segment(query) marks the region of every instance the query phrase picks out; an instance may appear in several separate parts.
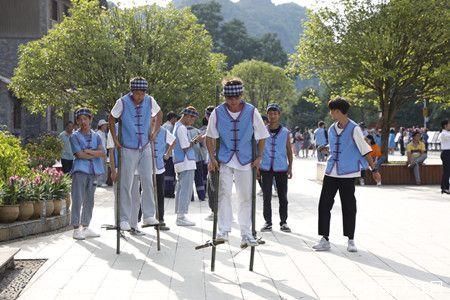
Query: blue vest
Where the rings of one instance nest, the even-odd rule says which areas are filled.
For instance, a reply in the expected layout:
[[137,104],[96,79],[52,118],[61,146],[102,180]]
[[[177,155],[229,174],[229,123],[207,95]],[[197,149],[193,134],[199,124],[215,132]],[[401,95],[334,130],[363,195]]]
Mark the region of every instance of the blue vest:
[[160,127],[158,134],[154,143],[155,147],[154,152],[155,150],[155,156],[156,166],[158,170],[162,170],[164,167],[164,156],[166,149],[166,142],[167,132],[168,132],[164,127]]
[[357,172],[366,166],[365,159],[361,154],[353,138],[353,132],[356,126],[359,126],[353,121],[350,119],[343,131],[338,135],[335,128],[335,124],[332,125],[329,130],[329,139],[330,155],[327,162],[326,174],[330,174],[334,166],[336,165],[338,175],[343,175]]
[[195,155],[194,151],[192,147],[190,147],[186,150],[182,149],[180,144],[178,135],[177,131],[180,126],[184,126],[181,122],[177,122],[174,126],[174,131],[173,133],[176,138],[176,144],[174,148],[174,154],[173,156],[174,164],[180,163],[184,161],[186,156],[187,156],[188,160],[196,161],[195,160]]
[[[82,159],[75,157],[72,168],[71,173],[73,174],[77,172],[94,175],[99,175],[104,174],[104,170],[102,158],[99,157],[91,159]],[[89,149],[96,150],[101,142],[99,143],[100,138],[97,133],[91,130],[90,134],[86,135],[82,134],[80,130],[73,133],[71,138],[77,139],[78,142],[82,150]]]
[[216,122],[216,127],[219,133],[220,139],[220,145],[218,154],[218,158],[221,163],[228,163],[234,154],[236,154],[238,160],[241,165],[246,165],[252,161],[252,138],[254,133],[253,124],[253,118],[255,107],[248,103],[242,102],[244,105],[242,110],[236,120],[232,118],[227,109],[225,104],[221,104],[215,109],[217,121]]
[[318,128],[315,134],[315,136],[316,146],[320,146],[325,145],[328,143],[327,140],[325,133],[325,129],[323,128]]
[[150,96],[146,95],[140,105],[135,105],[130,94],[129,94],[121,98],[123,106],[123,111],[121,116],[122,120],[122,144],[125,148],[134,149],[141,149],[149,143],[149,134],[151,131],[151,127],[150,123],[151,119],[151,108],[152,102]]
[[269,130],[270,136],[265,142],[265,146],[260,167],[260,169],[265,171],[284,172],[288,171],[288,163],[286,147],[290,132],[283,126],[277,134],[272,134]]
[[[196,162],[199,162],[203,160],[202,158],[201,147],[201,143],[197,143],[192,146],[193,149],[195,154],[195,158]],[[191,140],[201,132],[196,128],[192,126],[187,127],[187,128],[189,139]]]

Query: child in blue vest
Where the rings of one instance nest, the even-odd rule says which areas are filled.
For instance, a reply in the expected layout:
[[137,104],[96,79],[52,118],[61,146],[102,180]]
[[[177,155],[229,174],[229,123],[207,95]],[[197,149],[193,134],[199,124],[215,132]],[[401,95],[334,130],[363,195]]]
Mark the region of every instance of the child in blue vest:
[[[130,92],[116,101],[109,117],[109,127],[114,128],[116,120],[120,119],[122,123],[121,130],[122,141],[120,143],[114,130],[110,131],[116,147],[121,153],[121,161],[120,188],[121,192],[120,207],[120,229],[127,231],[132,230],[130,226],[133,200],[132,193],[132,188],[135,172],[138,171],[141,182],[142,192],[142,209],[144,218],[143,221],[144,225],[155,225],[159,223],[155,216],[155,207],[153,195],[152,172],[152,153],[150,145],[150,141],[155,139],[160,127],[162,118],[162,113],[160,108],[155,99],[147,94],[148,84],[144,78],[140,77],[135,77],[130,82]],[[151,122],[152,117],[156,120],[152,126]]]
[[88,227],[91,221],[94,204],[94,195],[97,183],[97,177],[105,173],[102,159],[105,155],[100,136],[91,129],[92,115],[89,109],[85,108],[81,108],[75,112],[76,121],[80,128],[70,136],[71,147],[75,157],[71,171],[72,177],[72,187],[71,194],[72,198],[71,223],[74,229],[73,238],[78,240],[82,240],[89,237],[99,237],[100,235]]
[[263,232],[272,230],[272,211],[271,207],[272,193],[272,186],[274,177],[278,192],[280,221],[280,230],[286,232],[292,232],[287,224],[288,210],[287,190],[288,184],[288,179],[292,179],[292,167],[293,155],[290,140],[290,133],[288,129],[280,125],[281,110],[278,104],[269,104],[267,108],[267,113],[269,125],[267,126],[270,136],[266,141],[260,168],[260,172],[262,184],[263,198],[263,212],[265,223],[261,230]]
[[355,178],[360,177],[360,171],[363,166],[368,164],[371,168],[374,179],[377,182],[381,181],[381,177],[370,155],[369,154],[372,150],[369,144],[365,141],[363,133],[358,124],[348,118],[347,114],[350,107],[349,103],[340,96],[328,102],[331,117],[336,121],[329,129],[328,135],[330,155],[328,159],[319,204],[319,233],[322,237],[318,244],[312,247],[317,251],[328,251],[330,248],[329,236],[331,212],[334,202],[335,194],[339,191],[341,201],[343,220],[343,226],[344,236],[348,237],[348,244],[347,251],[356,253],[357,249],[354,241],[354,237],[356,218],[356,199],[354,194],[355,190]]
[[158,216],[160,224],[160,230],[166,231],[171,229],[164,223],[164,211],[165,181],[165,162],[170,158],[172,151],[175,146],[176,140],[175,138],[168,130],[163,127],[161,127],[154,142],[155,148],[156,176],[157,193],[158,207]]
[[195,139],[191,140],[188,135],[187,126],[192,126],[198,117],[198,113],[194,107],[190,106],[183,110],[181,119],[175,124],[173,134],[176,138],[176,144],[174,148],[173,155],[174,166],[178,177],[175,194],[175,208],[177,215],[176,225],[181,226],[195,226],[195,223],[189,220],[186,216],[193,191],[194,176],[196,168],[196,162],[195,153],[193,147],[198,141]]
[[[252,105],[242,100],[244,88],[242,80],[234,78],[223,80],[223,94],[225,98],[225,103],[221,104],[211,113],[208,124],[206,141],[210,160],[208,168],[210,171],[219,170],[218,229],[218,234],[216,240],[228,241],[228,235],[231,230],[233,217],[231,201],[233,181],[235,185],[239,204],[238,222],[240,226],[241,236],[241,247],[252,246],[259,246],[252,232],[252,184],[252,168],[259,169],[264,149],[265,140],[269,135],[258,110]],[[253,158],[252,151],[253,139],[257,140],[258,156]],[[219,139],[219,148],[216,160],[216,139]]]

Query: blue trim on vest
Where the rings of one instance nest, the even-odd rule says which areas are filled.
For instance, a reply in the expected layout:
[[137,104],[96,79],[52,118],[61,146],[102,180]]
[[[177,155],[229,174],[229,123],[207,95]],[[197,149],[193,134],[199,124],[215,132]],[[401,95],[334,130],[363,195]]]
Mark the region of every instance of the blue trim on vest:
[[329,139],[330,155],[327,162],[327,167],[325,173],[329,175],[336,164],[336,173],[339,175],[344,175],[359,172],[364,165],[363,160],[366,160],[361,154],[354,140],[353,135],[354,130],[358,125],[354,121],[349,119],[349,121],[346,125],[341,134],[337,134],[335,127],[336,123],[331,126],[329,130]]
[[254,120],[253,121],[255,107],[252,105],[242,101],[243,107],[236,119],[231,116],[228,111],[224,102],[215,109],[216,113],[216,127],[219,134],[220,144],[218,154],[218,158],[221,163],[228,163],[232,158],[235,153],[239,163],[244,166],[251,162],[252,162],[252,140],[254,132],[253,126]]
[[269,126],[267,126],[270,136],[265,142],[265,146],[263,154],[260,169],[266,171],[283,172],[287,172],[289,167],[287,155],[286,145],[290,134],[289,130],[282,126],[278,133],[274,134],[270,133]]
[[132,94],[130,93],[121,98],[123,109],[121,116],[122,122],[122,146],[129,149],[142,149],[150,142],[149,137],[151,130],[152,99],[149,95],[145,95],[144,100],[139,105],[135,105],[132,98]]
[[[104,174],[105,170],[104,171],[102,159],[98,157],[91,159],[84,159],[75,157],[71,171],[71,175],[78,172],[93,175],[99,175]],[[96,150],[99,145],[99,135],[91,129],[90,133],[87,138],[80,130],[78,130],[72,134],[72,138],[76,138],[81,148],[81,150],[90,149]]]

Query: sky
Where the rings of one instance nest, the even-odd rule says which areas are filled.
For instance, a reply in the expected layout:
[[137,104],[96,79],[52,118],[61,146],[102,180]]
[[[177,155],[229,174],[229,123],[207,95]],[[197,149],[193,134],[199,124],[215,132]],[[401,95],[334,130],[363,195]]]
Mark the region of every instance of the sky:
[[[327,6],[332,4],[333,0],[271,0],[275,4],[281,4],[286,3],[293,2],[301,6],[304,6],[313,9],[319,6]],[[165,6],[172,1],[168,0],[113,0],[113,2],[120,3],[121,6],[129,7],[130,6],[137,5],[137,6],[145,4],[151,4],[155,3],[161,6]],[[234,2],[238,2],[238,0],[230,0]]]

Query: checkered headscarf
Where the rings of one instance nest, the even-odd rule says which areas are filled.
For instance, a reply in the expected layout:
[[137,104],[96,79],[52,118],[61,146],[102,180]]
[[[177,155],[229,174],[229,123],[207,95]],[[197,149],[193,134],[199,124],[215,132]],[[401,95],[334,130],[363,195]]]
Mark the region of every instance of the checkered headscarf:
[[148,89],[148,83],[144,78],[140,77],[137,77],[130,80],[130,91],[139,90],[147,91]]
[[269,112],[267,111],[272,110],[276,111],[281,112],[281,110],[280,106],[276,103],[271,103],[267,106],[266,111]]
[[189,108],[186,108],[180,113],[184,115],[189,115],[197,117],[199,117],[199,115],[197,111]]
[[244,88],[242,84],[238,84],[240,85],[227,85],[223,87],[223,95],[226,97],[230,97],[239,96],[243,94]]
[[77,118],[82,115],[84,115],[92,117],[92,112],[87,108],[82,108],[78,109],[75,113],[75,118]]

